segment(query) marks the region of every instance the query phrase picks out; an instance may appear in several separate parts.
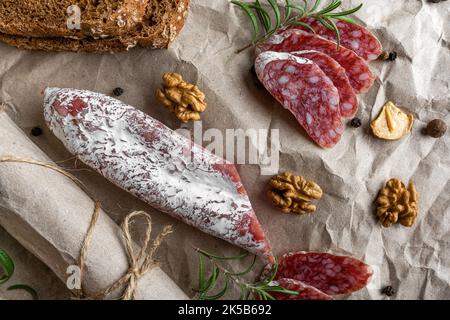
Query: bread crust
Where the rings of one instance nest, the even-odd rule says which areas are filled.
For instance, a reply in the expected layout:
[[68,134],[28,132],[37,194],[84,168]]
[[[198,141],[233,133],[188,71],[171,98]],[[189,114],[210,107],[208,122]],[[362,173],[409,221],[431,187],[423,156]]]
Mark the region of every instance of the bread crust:
[[[153,0],[159,3],[163,2],[169,5],[166,9],[171,9],[159,13],[167,17],[155,26],[144,27],[139,33],[131,33],[118,37],[113,37],[105,39],[96,39],[91,37],[83,39],[76,39],[57,37],[27,37],[0,33],[0,41],[19,48],[28,50],[59,51],[96,53],[106,53],[123,52],[137,45],[149,48],[167,48],[180,32],[184,25],[186,19],[190,0]],[[147,19],[149,19],[152,12],[147,11]],[[147,9],[151,9],[150,3]]]
[[[8,34],[18,35],[26,37],[66,37],[78,39],[83,39],[89,37],[103,38],[107,37],[124,35],[130,32],[135,31],[141,28],[144,18],[147,6],[150,0],[42,0],[38,1],[28,0],[2,0],[0,3],[0,32]],[[70,30],[67,25],[69,17],[67,10],[71,5],[77,5],[81,11],[81,21],[80,30],[75,29]]]

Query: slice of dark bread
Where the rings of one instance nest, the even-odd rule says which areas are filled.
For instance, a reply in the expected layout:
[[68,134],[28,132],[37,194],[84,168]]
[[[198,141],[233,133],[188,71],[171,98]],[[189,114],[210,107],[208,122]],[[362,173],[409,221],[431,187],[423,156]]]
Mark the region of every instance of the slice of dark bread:
[[[0,0],[0,32],[8,34],[37,37],[60,37],[83,38],[87,36],[101,37],[120,36],[140,29],[142,25],[147,6],[150,0]],[[75,5],[80,9],[80,29],[69,28],[68,21],[71,15],[67,12],[69,7]]]
[[150,0],[146,10],[143,27],[139,32],[131,33],[118,37],[114,37],[106,39],[98,39],[90,38],[82,39],[25,37],[0,33],[0,41],[5,43],[22,49],[33,50],[58,51],[87,52],[103,53],[108,52],[118,52],[125,51],[132,47],[138,45],[151,48],[167,48],[182,29],[188,12],[189,0]]

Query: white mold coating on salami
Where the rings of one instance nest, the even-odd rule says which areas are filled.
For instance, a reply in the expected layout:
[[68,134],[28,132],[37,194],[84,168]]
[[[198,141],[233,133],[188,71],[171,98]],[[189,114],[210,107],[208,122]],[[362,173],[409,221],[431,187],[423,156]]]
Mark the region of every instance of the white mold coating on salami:
[[69,89],[48,88],[45,93],[44,113],[47,124],[53,132],[64,144],[67,149],[85,163],[98,171],[110,181],[156,208],[208,233],[242,247],[256,254],[271,256],[271,250],[254,213],[251,204],[234,166],[173,131],[151,117],[136,109],[108,96],[88,91]]
[[267,51],[258,55],[255,64],[256,73],[259,79],[274,98],[293,114],[311,138],[319,145],[325,148],[331,148],[339,141],[344,130],[339,109],[339,93],[328,76],[311,60],[302,58],[288,53]]

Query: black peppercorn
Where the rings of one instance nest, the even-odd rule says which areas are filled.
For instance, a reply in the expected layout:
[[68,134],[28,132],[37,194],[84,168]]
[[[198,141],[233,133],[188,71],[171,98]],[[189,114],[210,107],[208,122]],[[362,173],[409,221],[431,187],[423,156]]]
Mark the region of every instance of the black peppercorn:
[[398,56],[397,52],[394,51],[390,52],[384,51],[379,57],[380,60],[390,61],[394,61],[396,60]]
[[353,128],[357,128],[361,127],[362,123],[361,119],[357,118],[353,118],[350,123],[350,124]]
[[34,127],[33,129],[32,127],[31,134],[33,136],[40,136],[43,132],[41,128],[39,127]]
[[394,61],[396,60],[398,55],[397,56],[397,52],[394,51],[390,53],[389,54],[388,60],[390,61]]
[[424,129],[423,133],[428,135],[434,138],[440,138],[445,135],[446,132],[448,128],[447,124],[442,120],[438,119],[435,119],[428,123],[428,124],[426,128]]
[[395,293],[395,291],[392,286],[389,286],[385,287],[382,291],[382,293],[389,297],[394,295]]
[[113,90],[113,94],[116,96],[121,96],[124,92],[124,90],[122,88],[118,87]]

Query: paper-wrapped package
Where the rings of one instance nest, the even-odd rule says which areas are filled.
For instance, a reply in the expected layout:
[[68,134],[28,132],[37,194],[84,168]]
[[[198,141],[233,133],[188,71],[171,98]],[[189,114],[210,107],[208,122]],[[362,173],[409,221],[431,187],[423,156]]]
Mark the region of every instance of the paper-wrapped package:
[[[92,219],[95,203],[76,183],[59,173],[46,168],[24,163],[0,163],[0,224],[26,248],[51,268],[62,281],[66,282],[69,275],[67,271],[69,266],[77,266],[81,247]],[[119,227],[111,220],[105,212],[101,211],[88,248],[83,276],[82,288],[87,296],[103,291],[123,276],[130,268]],[[5,112],[0,111],[0,157],[9,156],[51,163],[50,159],[26,137]],[[185,294],[159,267],[155,267],[139,279],[137,287],[137,298],[148,300],[158,299],[179,300],[188,298]],[[110,298],[117,298],[120,291],[113,294]]]

